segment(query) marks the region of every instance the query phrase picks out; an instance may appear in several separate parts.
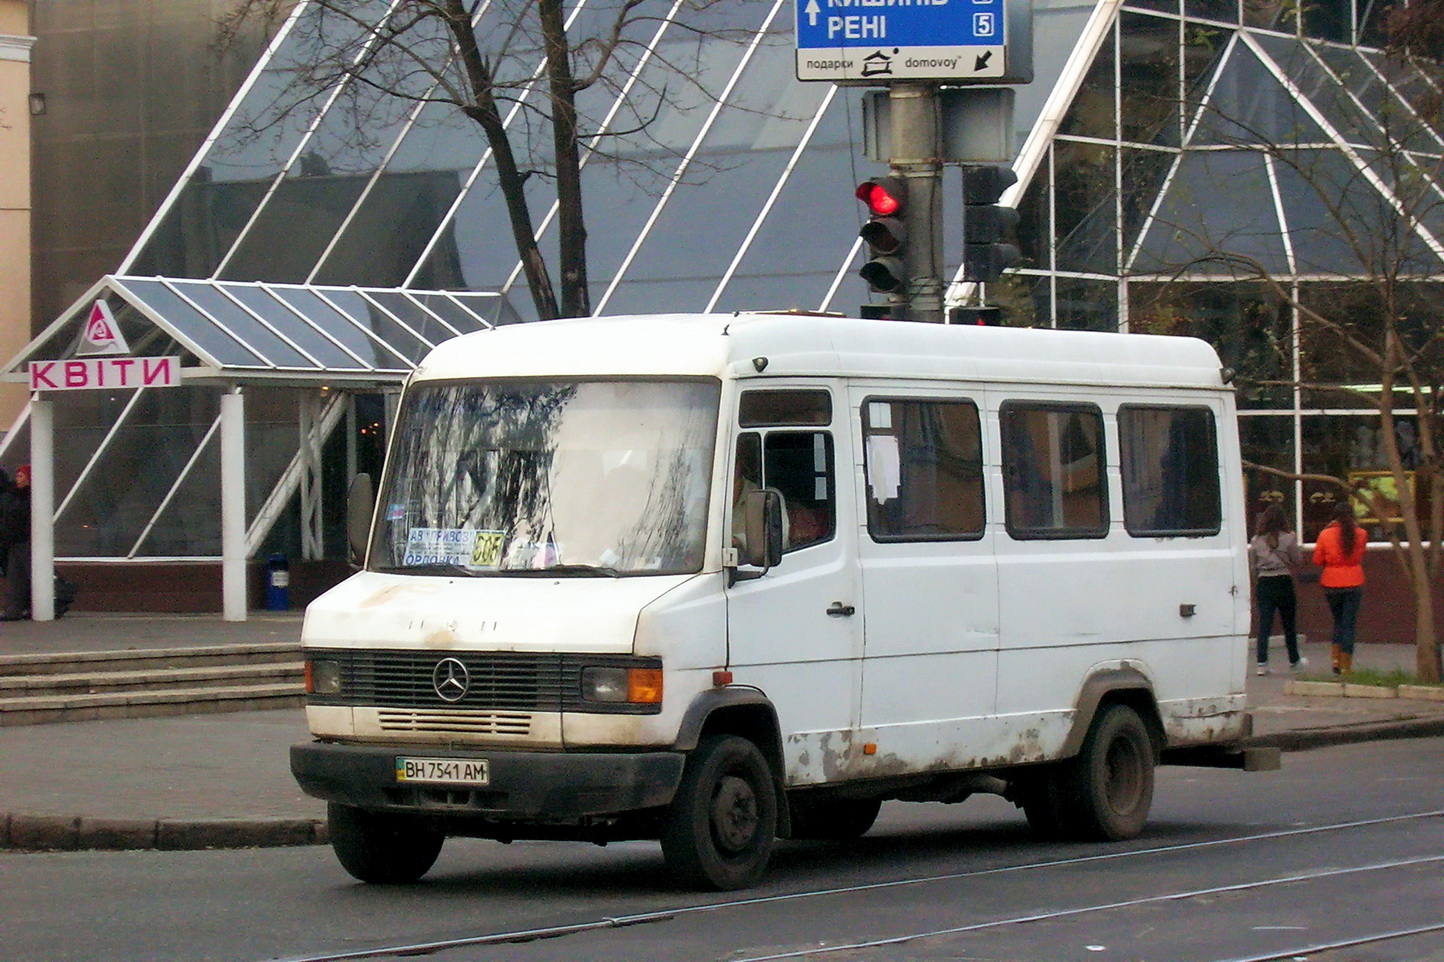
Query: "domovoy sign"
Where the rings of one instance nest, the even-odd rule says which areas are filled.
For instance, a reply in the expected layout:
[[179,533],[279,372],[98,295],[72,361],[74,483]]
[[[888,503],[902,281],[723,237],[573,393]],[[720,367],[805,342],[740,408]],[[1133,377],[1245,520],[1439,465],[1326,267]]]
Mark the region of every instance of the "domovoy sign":
[[899,81],[1006,84],[1031,82],[1032,0],[793,0],[796,17],[796,76],[803,81],[860,82],[881,87]]
[[75,357],[71,359],[29,362],[30,391],[105,389],[180,386],[180,357],[143,357],[115,356],[129,354],[128,344],[107,303],[99,298],[91,308]]

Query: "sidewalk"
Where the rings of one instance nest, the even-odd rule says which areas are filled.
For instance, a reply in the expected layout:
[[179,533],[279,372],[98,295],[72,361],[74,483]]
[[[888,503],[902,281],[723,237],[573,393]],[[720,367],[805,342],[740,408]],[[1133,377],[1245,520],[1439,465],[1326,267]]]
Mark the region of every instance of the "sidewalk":
[[227,622],[212,614],[180,615],[72,613],[50,622],[21,621],[0,623],[0,655],[53,654],[60,652],[98,652],[219,646],[224,645],[271,643],[300,643],[303,613],[297,612],[250,612],[245,622]]
[[[325,841],[324,802],[302,795],[289,774],[288,747],[309,739],[302,709],[97,721],[0,728],[0,849],[184,849],[308,844]],[[1353,741],[1444,735],[1444,702],[1395,699],[1293,696],[1283,692],[1290,675],[1282,649],[1271,654],[1275,674],[1248,677],[1248,694],[1255,721],[1254,744],[1275,745],[1288,751]],[[0,624],[0,652],[44,652],[175,647],[300,639],[300,615],[263,615],[244,623],[227,623],[214,616],[80,616],[49,623]],[[1413,667],[1412,646],[1361,644],[1355,659],[1359,668]],[[1312,673],[1328,674],[1327,645],[1305,645]]]

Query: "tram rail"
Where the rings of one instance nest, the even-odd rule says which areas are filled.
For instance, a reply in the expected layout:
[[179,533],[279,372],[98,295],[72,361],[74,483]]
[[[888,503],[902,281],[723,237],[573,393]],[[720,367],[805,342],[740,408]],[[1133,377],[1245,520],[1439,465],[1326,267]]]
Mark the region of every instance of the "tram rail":
[[[650,912],[608,916],[582,922],[446,938],[429,941],[407,942],[294,956],[268,962],[342,962],[428,954],[462,948],[492,946],[561,938],[629,926],[661,923],[689,915],[870,892],[1022,872],[1067,868],[1091,863],[1125,861],[1234,845],[1244,845],[1444,817],[1444,808],[1418,812],[1255,833],[1169,845],[1026,862],[964,871],[760,896],[746,896]],[[1435,863],[1444,863],[1443,853],[1350,866],[1323,868],[1227,884],[1178,890],[1137,898],[1106,901],[1045,912],[1027,913],[919,931],[872,940],[815,946],[781,953],[737,958],[733,962],[781,962],[788,959],[821,958],[840,952],[881,948],[917,940],[1167,902]],[[1317,952],[1444,931],[1444,924],[1361,934],[1335,942],[1311,944],[1260,955],[1219,958],[1214,962],[1269,962]]]

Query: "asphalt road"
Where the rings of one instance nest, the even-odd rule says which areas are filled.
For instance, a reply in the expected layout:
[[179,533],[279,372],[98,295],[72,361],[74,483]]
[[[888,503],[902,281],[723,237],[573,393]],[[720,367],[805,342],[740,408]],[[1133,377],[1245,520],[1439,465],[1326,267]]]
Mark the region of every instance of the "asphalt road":
[[1142,838],[1121,845],[1044,845],[1029,838],[1021,814],[999,799],[982,797],[957,806],[889,804],[871,834],[852,844],[782,843],[765,884],[747,893],[698,895],[669,888],[656,844],[496,843],[452,839],[424,883],[398,889],[354,884],[322,847],[238,851],[0,854],[0,955],[11,962],[155,960],[383,959],[426,946],[435,962],[804,959],[855,962],[962,960],[1213,962],[1306,958],[1313,962],[1444,961],[1444,738],[1353,745],[1287,755],[1282,772],[1262,774],[1162,768],[1151,824]]

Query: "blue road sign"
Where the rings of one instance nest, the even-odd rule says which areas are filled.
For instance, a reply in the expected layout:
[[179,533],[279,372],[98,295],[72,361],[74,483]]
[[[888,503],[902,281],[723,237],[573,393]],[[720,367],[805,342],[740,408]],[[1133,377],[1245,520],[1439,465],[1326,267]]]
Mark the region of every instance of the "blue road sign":
[[797,77],[801,80],[848,80],[884,83],[894,80],[987,80],[1005,76],[1006,37],[1004,0],[796,0]]

